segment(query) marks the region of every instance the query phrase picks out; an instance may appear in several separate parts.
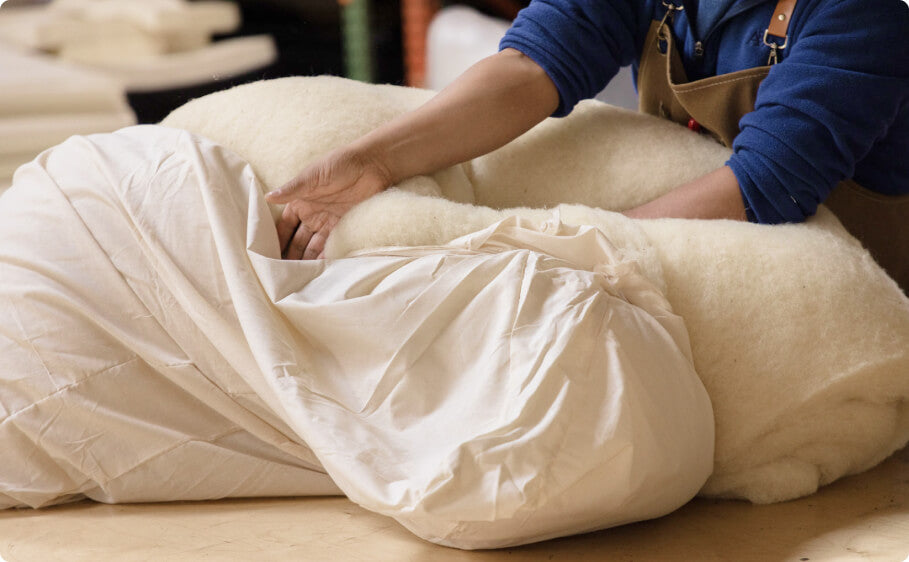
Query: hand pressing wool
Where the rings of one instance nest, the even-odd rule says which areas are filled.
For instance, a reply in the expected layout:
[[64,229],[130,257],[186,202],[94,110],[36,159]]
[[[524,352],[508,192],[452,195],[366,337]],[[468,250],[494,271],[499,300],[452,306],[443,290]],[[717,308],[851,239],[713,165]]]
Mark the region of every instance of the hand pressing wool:
[[[730,150],[680,126],[594,102],[583,102],[568,118],[546,120],[515,141],[491,153],[403,183],[351,208],[326,241],[325,255],[333,259],[367,247],[441,244],[515,214],[538,222],[550,217],[555,207],[563,223],[596,226],[622,251],[639,255],[648,276],[665,289],[666,297],[688,326],[696,369],[712,400],[716,422],[716,448],[713,474],[701,494],[771,503],[810,494],[819,486],[874,466],[909,440],[909,300],[826,208],[805,224],[769,226],[737,221],[659,219],[635,221],[617,212],[638,206],[723,164]],[[267,191],[281,186],[298,174],[298,169],[430,99],[431,92],[323,77],[282,79],[243,86],[196,100],[175,111],[162,124],[187,129],[231,148],[251,163]]]
[[[873,3],[851,0],[830,4],[814,0],[763,1],[743,7],[734,2],[588,2],[584,0],[537,0],[520,13],[500,43],[500,52],[477,63],[431,100],[348,144],[341,152],[364,165],[365,186],[332,177],[332,161],[316,160],[269,198],[275,203],[291,203],[281,220],[282,245],[307,249],[290,254],[317,257],[337,219],[355,203],[400,181],[482,155],[511,141],[549,115],[562,118],[606,86],[621,66],[633,65],[641,111],[683,125],[734,149],[727,161],[623,213],[634,218],[689,218],[746,220],[763,224],[802,222],[824,201],[906,291],[909,286],[909,162],[903,157],[909,137],[909,48],[903,39],[909,20],[909,9],[895,1]],[[322,196],[325,190],[335,194],[336,205]]]

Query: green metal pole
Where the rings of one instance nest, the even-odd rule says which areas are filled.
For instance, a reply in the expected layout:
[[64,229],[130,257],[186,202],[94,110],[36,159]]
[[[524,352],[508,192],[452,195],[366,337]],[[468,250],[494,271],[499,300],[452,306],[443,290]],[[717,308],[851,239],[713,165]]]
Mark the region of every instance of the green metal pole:
[[348,78],[366,82],[373,82],[373,68],[369,16],[369,0],[350,0],[341,2],[342,12],[342,27],[346,73]]

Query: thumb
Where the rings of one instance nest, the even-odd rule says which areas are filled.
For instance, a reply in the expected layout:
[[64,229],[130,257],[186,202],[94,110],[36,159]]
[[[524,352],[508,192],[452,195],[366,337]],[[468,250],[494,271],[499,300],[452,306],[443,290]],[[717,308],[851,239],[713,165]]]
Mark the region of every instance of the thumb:
[[274,204],[283,204],[288,202],[293,199],[293,195],[297,191],[297,187],[291,183],[288,183],[276,190],[266,193],[265,198],[267,202]]
[[294,199],[297,193],[309,185],[312,174],[307,170],[297,176],[277,189],[270,192],[265,195],[266,201],[273,204],[282,204],[287,203]]

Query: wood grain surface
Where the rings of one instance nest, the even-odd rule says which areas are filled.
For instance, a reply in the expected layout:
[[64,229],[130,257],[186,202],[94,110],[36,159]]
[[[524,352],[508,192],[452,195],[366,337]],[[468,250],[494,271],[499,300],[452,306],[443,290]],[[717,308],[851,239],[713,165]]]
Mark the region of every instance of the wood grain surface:
[[389,518],[365,511],[344,498],[261,499],[134,505],[105,505],[87,502],[40,510],[15,510],[0,513],[0,556],[8,562],[130,560],[180,561],[184,560],[425,561],[738,561],[830,561],[865,560],[903,562],[909,555],[909,447],[869,472],[841,480],[808,497],[786,503],[758,506],[742,502],[697,499],[664,518],[598,532],[504,550],[467,552],[437,546],[418,539]]

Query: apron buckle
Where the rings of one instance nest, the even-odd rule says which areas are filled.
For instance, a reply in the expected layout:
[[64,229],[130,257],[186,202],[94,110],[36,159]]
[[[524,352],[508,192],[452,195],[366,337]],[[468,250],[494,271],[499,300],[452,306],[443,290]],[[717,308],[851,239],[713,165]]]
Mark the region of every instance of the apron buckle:
[[675,11],[684,11],[684,5],[678,5],[662,0],[662,4],[667,10],[660,22],[657,32],[657,39],[656,43],[657,49],[661,54],[665,53],[668,49],[668,44],[669,38],[665,35],[664,30],[667,21],[672,22]]
[[787,47],[788,43],[788,35],[783,37],[783,42],[781,45],[776,43],[775,41],[768,41],[769,28],[765,30],[763,37],[763,43],[771,49],[767,65],[772,65],[779,62],[779,52]]

